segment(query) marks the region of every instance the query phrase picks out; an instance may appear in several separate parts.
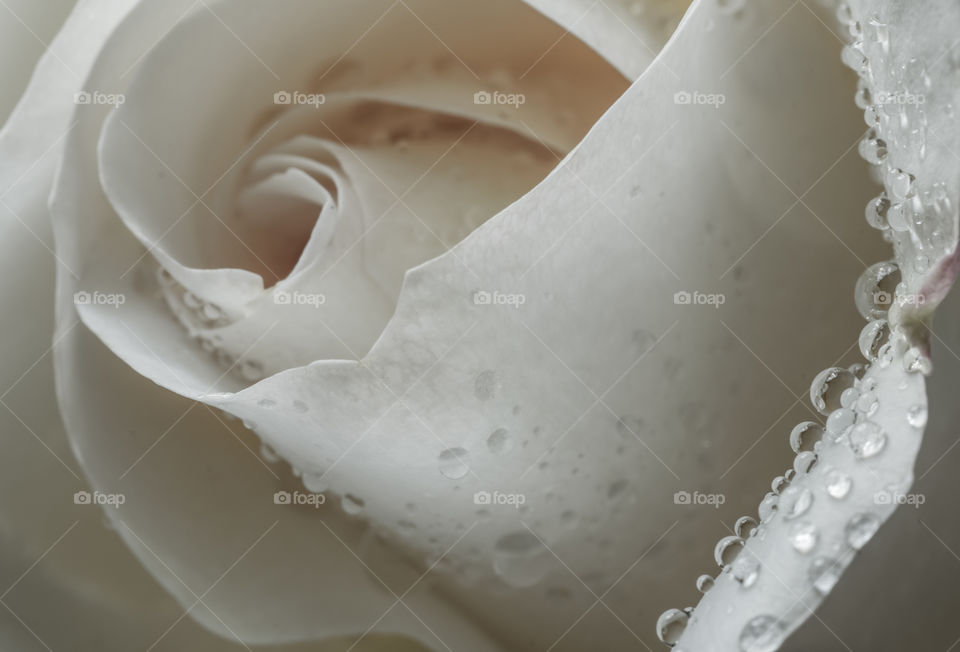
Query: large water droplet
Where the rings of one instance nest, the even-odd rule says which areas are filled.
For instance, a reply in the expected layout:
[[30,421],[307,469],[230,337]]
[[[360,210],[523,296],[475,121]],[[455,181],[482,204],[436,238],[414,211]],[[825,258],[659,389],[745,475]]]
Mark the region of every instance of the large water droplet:
[[678,641],[686,627],[689,617],[687,613],[678,609],[668,609],[661,614],[657,621],[656,627],[659,640],[664,643],[672,647]]
[[829,415],[832,411],[841,407],[840,396],[844,390],[854,385],[856,378],[848,369],[833,367],[824,370],[815,377],[810,388],[810,397],[814,408],[824,415]]
[[839,563],[834,559],[826,557],[816,557],[812,561],[808,571],[808,576],[815,589],[821,595],[827,595],[839,579],[842,569]]
[[865,421],[856,425],[851,431],[849,437],[849,443],[850,447],[858,458],[865,459],[873,456],[881,452],[885,447],[887,438],[885,433],[875,422]]
[[469,454],[467,450],[461,447],[446,449],[439,454],[438,459],[440,473],[446,477],[452,479],[458,479],[463,477],[468,473],[469,469],[468,461],[469,459]]
[[730,535],[719,540],[715,547],[714,554],[716,563],[722,567],[732,563],[740,553],[744,546],[744,541],[740,538],[736,536]]
[[[901,280],[900,270],[894,261],[884,261],[872,265],[863,272],[857,281],[855,288],[855,302],[858,310],[865,319],[871,320],[884,318],[892,302],[896,286]],[[888,219],[891,218],[892,207],[888,214]]]
[[878,137],[875,130],[871,129],[868,132],[859,143],[859,153],[867,162],[874,165],[878,165],[882,163],[886,160],[888,152],[886,143],[883,139]]
[[824,431],[823,427],[818,423],[811,421],[805,421],[794,427],[789,436],[789,441],[791,449],[796,453],[803,451],[812,451],[815,443],[821,439]]
[[925,375],[929,375],[932,371],[932,365],[929,359],[920,348],[915,346],[909,348],[904,355],[903,364],[905,370],[911,373],[915,373],[919,372]]
[[809,522],[805,521],[794,524],[790,529],[789,538],[794,549],[801,553],[805,554],[809,552],[816,546],[819,536],[816,526]]
[[779,509],[784,514],[784,518],[791,519],[798,517],[805,513],[810,507],[813,501],[813,494],[807,487],[790,486],[780,495]]
[[845,534],[847,543],[856,550],[860,550],[870,540],[881,525],[881,521],[879,517],[872,513],[860,513],[850,518],[845,528]]
[[769,615],[760,615],[752,618],[747,622],[740,634],[739,643],[741,652],[774,652],[780,647],[784,640],[785,634],[782,624],[774,617]]

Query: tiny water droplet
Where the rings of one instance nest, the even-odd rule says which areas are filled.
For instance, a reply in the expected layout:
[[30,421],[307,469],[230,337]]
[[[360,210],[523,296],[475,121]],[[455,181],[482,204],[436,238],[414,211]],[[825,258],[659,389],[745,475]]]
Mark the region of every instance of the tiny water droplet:
[[844,433],[855,421],[855,414],[852,410],[845,408],[841,408],[831,413],[827,420],[826,427],[827,431],[836,439],[840,435]]
[[879,517],[872,513],[860,513],[850,518],[845,527],[845,534],[847,543],[856,550],[860,550],[873,536],[880,526],[881,522]]
[[903,365],[905,370],[911,373],[915,373],[919,372],[929,376],[932,370],[932,366],[928,357],[923,353],[919,347],[910,347],[904,355]]
[[357,515],[363,512],[365,501],[348,493],[343,496],[341,501],[341,505],[344,512],[350,515]]
[[320,472],[303,472],[301,478],[301,480],[305,488],[309,491],[315,493],[321,493],[327,490],[328,484],[325,478],[325,474]]
[[881,452],[885,447],[887,438],[885,433],[875,422],[865,421],[854,426],[849,436],[849,441],[850,447],[858,458],[863,459],[870,458]]
[[469,460],[469,454],[467,450],[461,447],[454,447],[442,451],[438,456],[439,468],[441,474],[450,479],[458,479],[463,477],[469,472],[468,458]]
[[759,575],[760,570],[760,566],[759,562],[753,554],[749,552],[744,552],[736,557],[731,566],[731,573],[735,580],[739,582],[744,588],[750,588],[756,581]]
[[790,529],[789,538],[794,549],[803,554],[809,553],[817,544],[819,536],[816,526],[809,522],[804,521],[794,524]]
[[719,566],[723,567],[733,562],[744,547],[744,541],[740,538],[736,536],[730,535],[719,540],[715,547],[714,552],[715,560]]
[[887,217],[887,213],[891,204],[887,196],[883,193],[868,202],[865,211],[866,220],[871,227],[880,230],[882,230],[888,227]]
[[848,475],[837,470],[831,470],[826,475],[826,491],[833,499],[841,500],[848,495],[852,486],[852,480]]
[[499,538],[494,545],[493,567],[496,573],[508,585],[520,588],[532,586],[538,583],[550,570],[549,555],[544,545],[536,535],[529,531],[524,530],[510,533]]
[[837,367],[831,367],[822,371],[814,378],[810,388],[810,398],[814,408],[824,415],[828,415],[834,410],[840,408],[840,396],[845,389],[853,386],[856,379],[848,369]]
[[812,561],[808,571],[808,576],[816,591],[821,595],[827,595],[839,579],[842,569],[836,560],[828,557],[816,557]]
[[890,333],[888,322],[883,319],[875,319],[866,324],[861,331],[859,338],[859,344],[860,350],[865,359],[871,362],[877,360],[879,349],[888,338]]
[[815,453],[808,451],[804,451],[797,455],[794,460],[794,470],[799,474],[808,474],[817,462],[817,456]]
[[658,619],[656,624],[657,634],[660,641],[672,647],[680,638],[687,625],[689,617],[686,612],[678,609],[668,609],[661,614]]
[[263,460],[268,463],[275,463],[279,462],[281,458],[271,446],[265,442],[261,442],[260,451],[260,455]]
[[796,453],[803,451],[812,451],[815,443],[821,439],[824,431],[823,427],[818,423],[811,421],[804,421],[794,427],[789,436],[789,441],[791,449]]
[[785,634],[782,624],[774,617],[769,615],[760,615],[752,618],[746,623],[740,634],[739,641],[741,652],[774,652],[780,647],[784,640]]
[[743,516],[738,518],[734,526],[734,531],[736,535],[742,538],[746,538],[752,535],[753,532],[758,525],[757,521],[753,518],[749,516]]
[[486,401],[493,399],[500,388],[500,381],[496,372],[488,369],[481,372],[476,376],[474,383],[474,393],[477,400]]
[[926,406],[921,404],[910,407],[907,413],[907,420],[910,425],[916,428],[922,428],[926,425],[928,412]]
[[806,512],[810,507],[813,501],[813,494],[808,488],[804,487],[790,486],[781,494],[779,506],[780,510],[786,519],[792,519],[800,516]]
[[513,447],[513,442],[507,430],[503,428],[498,428],[491,433],[487,439],[487,447],[490,452],[497,455],[509,452]]
[[778,508],[779,498],[774,492],[768,492],[758,506],[758,514],[762,522],[765,522],[772,518]]
[[714,579],[711,575],[703,574],[698,577],[696,581],[696,587],[701,593],[705,593],[713,587],[714,583]]

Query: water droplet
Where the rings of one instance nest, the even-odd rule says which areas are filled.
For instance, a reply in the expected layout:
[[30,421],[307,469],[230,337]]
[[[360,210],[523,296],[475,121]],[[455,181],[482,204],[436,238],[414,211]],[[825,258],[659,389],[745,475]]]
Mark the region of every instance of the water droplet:
[[456,447],[443,450],[438,456],[439,468],[441,474],[450,479],[458,479],[463,477],[469,472],[468,458],[469,460],[469,454],[467,450],[461,447]]
[[816,591],[821,595],[827,595],[839,579],[842,568],[839,563],[834,559],[826,557],[816,557],[812,561],[808,571],[808,576]]
[[888,338],[890,332],[888,322],[883,319],[876,319],[867,323],[862,330],[859,337],[859,344],[860,350],[865,359],[872,362],[876,360],[881,346]]
[[865,211],[866,220],[871,227],[880,230],[887,228],[887,213],[891,203],[885,194],[881,194],[868,202]]
[[279,462],[281,458],[271,446],[265,442],[262,442],[260,448],[260,455],[263,460],[268,463],[275,463]]
[[771,484],[771,489],[775,494],[779,494],[789,483],[783,475],[774,478]]
[[789,436],[789,441],[791,449],[796,453],[803,451],[812,451],[815,443],[821,439],[824,431],[823,427],[818,423],[811,421],[805,421],[794,427]]
[[873,98],[869,87],[863,79],[858,79],[858,86],[854,97],[854,101],[857,107],[864,110],[873,103]]
[[772,518],[778,508],[779,498],[774,492],[768,492],[758,507],[758,514],[762,522],[765,522]]
[[689,617],[686,612],[678,609],[668,609],[661,614],[657,621],[657,634],[660,641],[672,647],[678,641],[686,627]]
[[834,367],[823,370],[815,377],[810,388],[810,397],[814,408],[824,415],[828,415],[833,411],[841,407],[840,402],[840,396],[844,390],[854,385],[855,377],[849,370],[838,367]]
[[[884,318],[892,302],[896,286],[901,280],[900,272],[896,263],[891,261],[884,261],[872,265],[863,272],[857,281],[855,288],[855,302],[858,310],[864,318],[870,320]],[[891,216],[892,207],[888,214],[888,220]]]
[[803,554],[809,553],[817,544],[819,536],[816,526],[809,522],[804,521],[794,524],[790,529],[789,538],[794,549]]
[[303,472],[301,478],[301,480],[305,488],[309,491],[315,493],[322,493],[328,489],[328,484],[325,478],[325,474],[320,472]]
[[496,372],[492,370],[484,370],[476,376],[474,384],[474,393],[477,400],[486,401],[493,399],[500,388],[500,381]]
[[739,554],[733,562],[731,568],[731,573],[735,580],[739,582],[744,588],[750,588],[756,581],[759,575],[760,569],[760,563],[753,554],[747,551]]
[[808,474],[817,462],[817,456],[815,453],[808,451],[804,451],[797,455],[794,460],[794,470],[799,474]]
[[746,538],[751,535],[758,525],[757,521],[753,518],[749,516],[742,516],[735,522],[734,531],[736,535],[742,538]]
[[907,420],[910,425],[916,428],[922,428],[926,425],[928,412],[926,406],[921,404],[910,407],[907,413]]
[[831,413],[827,420],[826,429],[835,439],[846,431],[854,422],[855,418],[855,414],[852,410],[845,408],[841,408]]
[[865,421],[856,425],[850,433],[849,438],[850,447],[858,458],[865,459],[873,456],[881,452],[885,448],[887,436],[883,431],[876,423],[869,421]]
[[810,507],[813,501],[813,494],[808,488],[804,487],[790,486],[781,494],[779,506],[780,510],[784,514],[784,518],[791,519],[798,517],[805,513]]
[[886,214],[888,226],[894,231],[900,233],[905,232],[909,230],[909,219],[907,213],[907,205],[903,202],[894,202],[888,209]]
[[858,147],[860,155],[869,163],[875,165],[881,164],[886,160],[888,152],[886,142],[882,139],[878,137],[875,130],[871,129],[860,142]]
[[837,470],[831,470],[826,475],[826,491],[833,499],[841,500],[847,496],[851,490],[852,482],[851,477]]
[[365,501],[348,493],[343,496],[341,501],[341,505],[344,512],[350,515],[357,515],[363,512]]
[[840,400],[841,404],[844,408],[851,409],[855,406],[857,399],[859,398],[860,392],[856,387],[852,387],[845,390],[841,395]]
[[493,563],[495,572],[505,583],[518,588],[533,586],[541,580],[550,571],[550,564],[549,555],[543,543],[531,531],[516,531],[500,537],[495,543]]
[[740,538],[736,536],[730,535],[719,540],[715,547],[714,552],[715,560],[719,566],[723,567],[733,562],[744,547],[744,541]]
[[912,198],[916,193],[915,177],[899,168],[892,167],[887,170],[886,181],[886,187],[891,197],[901,201]]
[[513,447],[513,442],[507,430],[503,428],[498,428],[490,434],[487,440],[487,447],[490,452],[498,455],[509,452]]
[[909,348],[904,355],[903,364],[905,370],[911,373],[915,373],[919,372],[925,375],[929,375],[932,371],[932,365],[928,357],[924,354],[920,348],[915,346]]
[[714,579],[711,575],[703,574],[698,577],[696,581],[696,587],[701,593],[705,593],[713,587],[714,583]]
[[785,634],[782,624],[775,618],[769,615],[760,615],[752,618],[747,622],[740,634],[739,643],[741,652],[774,652],[780,647],[784,640]]
[[881,525],[881,520],[877,515],[870,513],[860,513],[850,518],[845,528],[845,534],[847,543],[856,550],[860,550],[870,540]]

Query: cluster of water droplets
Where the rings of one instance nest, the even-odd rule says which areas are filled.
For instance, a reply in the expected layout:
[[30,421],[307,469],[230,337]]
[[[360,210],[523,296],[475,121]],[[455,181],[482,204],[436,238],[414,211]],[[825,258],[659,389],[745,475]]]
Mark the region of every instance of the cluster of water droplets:
[[[918,178],[918,168],[927,159],[931,117],[927,111],[937,110],[952,118],[952,104],[939,105],[928,101],[934,89],[926,61],[917,57],[895,62],[891,55],[889,26],[880,15],[875,13],[865,22],[854,19],[848,4],[842,3],[838,11],[839,19],[848,29],[852,39],[842,50],[842,61],[860,76],[854,102],[863,110],[868,130],[859,143],[859,154],[875,168],[876,176],[883,182],[884,190],[866,205],[866,219],[869,225],[881,231],[885,239],[900,247],[909,245],[913,254],[900,259],[910,259],[912,269],[903,271],[907,277],[919,276],[928,271],[932,261],[949,252],[955,239],[952,203],[944,180]],[[877,263],[866,271],[862,283],[868,285],[900,272],[894,262]],[[863,300],[856,304],[863,314],[870,312],[875,301]],[[888,288],[879,297],[889,302],[894,293]]]
[[168,307],[190,336],[208,354],[226,371],[233,374],[245,382],[255,382],[261,380],[265,375],[263,363],[249,357],[236,355],[223,346],[222,337],[215,332],[233,323],[235,319],[216,303],[205,301],[179,283],[161,264],[156,267],[156,275],[162,295]]
[[[787,543],[795,554],[807,559],[807,577],[811,588],[821,596],[828,594],[855,552],[865,546],[883,522],[879,514],[867,511],[855,513],[845,524],[842,545],[827,546],[815,522],[804,518],[819,495],[810,489],[815,483],[794,484],[797,478],[815,473],[826,500],[845,501],[857,489],[850,474],[819,461],[826,446],[846,446],[861,464],[883,454],[888,444],[888,433],[873,418],[880,406],[876,378],[866,375],[870,365],[887,368],[901,351],[905,372],[929,374],[932,366],[924,350],[911,344],[906,334],[888,322],[891,306],[903,306],[912,301],[896,261],[882,261],[867,268],[855,284],[855,305],[867,322],[859,337],[859,348],[867,363],[823,369],[810,384],[810,401],[824,421],[803,421],[789,433],[789,444],[795,455],[792,467],[775,478],[758,507],[759,522],[750,517],[741,517],[733,535],[722,537],[713,551],[721,575],[728,574],[745,590],[752,588],[763,573],[763,565],[745,546],[750,537],[766,538],[767,526],[778,517],[786,521]],[[883,232],[886,241],[895,241],[894,233],[908,233],[916,248],[930,253],[914,259],[915,273],[925,273],[930,260],[946,246],[944,226],[953,210],[944,184],[922,185],[910,171],[896,167],[890,159],[890,146],[926,154],[926,118],[922,101],[910,102],[910,98],[929,91],[931,81],[922,61],[913,59],[899,68],[900,87],[888,94],[875,89],[870,65],[877,53],[889,53],[888,28],[876,14],[865,24],[854,20],[846,3],[839,6],[839,18],[849,29],[854,41],[843,48],[842,60],[860,75],[856,99],[870,128],[858,146],[861,155],[881,171],[885,190],[866,205],[867,223]],[[747,621],[738,637],[741,652],[771,652],[780,647],[787,633],[787,624],[771,614],[758,614]],[[658,638],[672,648],[695,617],[693,608],[665,610],[657,622]],[[907,424],[920,431],[926,425],[927,406],[917,404],[907,410]],[[703,574],[696,580],[697,589],[705,594],[714,586],[716,578]]]

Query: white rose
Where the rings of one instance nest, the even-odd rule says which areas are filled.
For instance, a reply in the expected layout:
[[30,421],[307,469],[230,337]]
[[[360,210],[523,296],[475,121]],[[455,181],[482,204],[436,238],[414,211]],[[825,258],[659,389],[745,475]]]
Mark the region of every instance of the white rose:
[[[111,631],[116,616],[134,624],[109,642],[118,649],[230,649],[323,640],[330,649],[395,649],[400,640],[433,649],[625,649],[660,636],[687,649],[773,649],[807,618],[875,529],[908,495],[926,413],[927,320],[952,285],[960,140],[947,108],[959,100],[948,46],[959,16],[946,2],[920,17],[884,2],[856,4],[840,19],[808,5],[695,2],[660,53],[682,9],[652,3],[615,4],[522,2],[80,1],[47,53],[0,137],[5,278],[5,407],[16,448],[31,464],[9,464],[8,493],[22,497],[3,512],[15,566],[6,606],[20,640],[55,648]],[[849,288],[867,264],[890,257],[888,246],[851,217],[876,190],[852,154],[863,128],[835,49],[842,24],[866,44],[843,54],[874,98],[924,97],[883,112],[860,152],[876,162],[897,209],[927,211],[918,225],[888,217],[904,284],[859,282],[857,308],[898,327],[889,347],[858,381],[844,369],[861,324],[850,307]],[[816,460],[801,453],[791,485],[761,504],[764,536],[720,542],[719,561],[731,564],[691,618],[668,605],[693,602],[690,583],[735,519],[757,503],[759,489],[786,464],[787,415],[830,425]],[[906,633],[950,644],[943,629],[856,622],[850,615],[870,583],[852,580],[822,613],[844,615],[842,640],[874,648]],[[931,568],[913,571],[897,608],[944,589],[948,578]],[[102,513],[150,575],[180,603],[174,605],[98,526]],[[956,526],[931,514],[923,542],[938,555]],[[97,597],[84,623],[63,627],[69,604],[94,588]],[[843,364],[812,397],[816,410],[804,407],[808,380],[834,359]],[[61,547],[77,547],[88,564],[57,560]],[[822,632],[805,628],[796,640],[816,641]],[[953,347],[956,328],[938,335]]]

